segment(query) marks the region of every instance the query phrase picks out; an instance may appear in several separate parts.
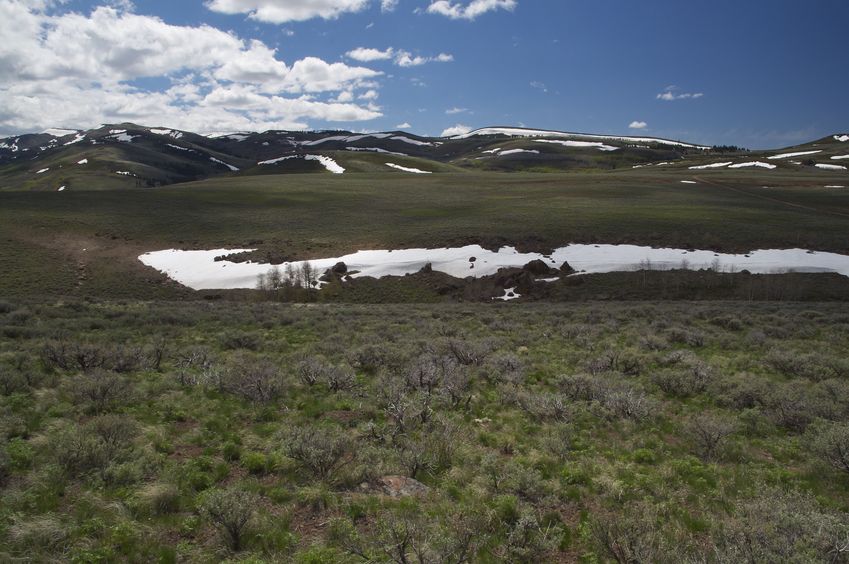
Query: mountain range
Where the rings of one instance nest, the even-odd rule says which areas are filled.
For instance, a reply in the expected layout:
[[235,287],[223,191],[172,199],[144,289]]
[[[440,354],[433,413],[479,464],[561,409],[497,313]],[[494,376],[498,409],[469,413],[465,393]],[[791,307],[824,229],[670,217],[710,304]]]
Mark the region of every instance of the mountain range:
[[78,189],[111,189],[153,187],[227,175],[242,176],[295,173],[359,173],[415,174],[475,171],[512,172],[615,171],[653,167],[704,170],[747,168],[764,171],[833,172],[845,171],[849,160],[849,135],[836,134],[806,144],[773,151],[752,152],[736,147],[709,147],[681,141],[641,136],[604,135],[509,127],[487,127],[451,137],[425,137],[401,131],[358,133],[346,131],[286,131],[240,132],[211,137],[173,129],[124,123],[106,125],[86,131],[55,129],[0,139],[0,189],[59,191]]

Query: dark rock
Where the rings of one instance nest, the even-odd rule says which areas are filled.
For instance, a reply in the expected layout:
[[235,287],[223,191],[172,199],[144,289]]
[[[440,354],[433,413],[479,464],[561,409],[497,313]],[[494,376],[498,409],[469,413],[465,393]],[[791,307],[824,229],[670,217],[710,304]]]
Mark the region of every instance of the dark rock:
[[526,264],[523,268],[523,270],[537,276],[543,275],[547,275],[556,273],[557,271],[553,269],[547,264],[543,261],[538,259],[530,262]]
[[432,273],[433,271],[432,265],[431,263],[427,263],[421,268],[419,272],[422,273]]
[[470,257],[469,260],[470,263],[473,263],[477,261],[476,257]]
[[347,265],[341,261],[337,263],[330,269],[332,273],[339,275],[343,275],[347,273]]
[[570,274],[575,272],[574,268],[569,265],[569,263],[565,261],[564,262],[560,267],[560,272],[564,274]]

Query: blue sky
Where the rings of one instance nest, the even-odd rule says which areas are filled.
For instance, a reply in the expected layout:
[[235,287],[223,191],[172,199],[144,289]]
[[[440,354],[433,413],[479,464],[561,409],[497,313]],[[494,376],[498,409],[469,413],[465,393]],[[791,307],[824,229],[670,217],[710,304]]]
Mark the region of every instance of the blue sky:
[[433,136],[461,126],[512,125],[600,133],[637,133],[710,144],[728,143],[757,148],[787,146],[849,129],[849,74],[846,69],[848,4],[845,0],[764,0],[693,2],[682,0],[243,0],[69,0],[0,0],[0,35],[8,38],[0,48],[0,135],[56,127],[93,127],[104,121],[135,121],[207,132],[242,129],[333,128],[382,131],[408,125],[411,132]]

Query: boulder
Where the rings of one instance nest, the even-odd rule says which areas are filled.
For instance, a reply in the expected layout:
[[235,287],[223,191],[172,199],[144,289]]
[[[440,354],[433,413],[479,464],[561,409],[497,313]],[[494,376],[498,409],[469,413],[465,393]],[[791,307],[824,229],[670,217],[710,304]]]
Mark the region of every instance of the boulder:
[[330,270],[333,273],[340,276],[346,274],[348,270],[345,263],[340,261],[333,266]]
[[565,261],[564,261],[559,270],[561,274],[570,274],[575,272],[574,268],[569,265],[569,263]]
[[394,498],[416,496],[424,496],[430,491],[429,487],[414,479],[402,476],[385,476],[379,479],[383,492],[387,495]]
[[537,259],[530,262],[523,266],[523,270],[532,274],[536,276],[549,275],[557,273],[558,272],[543,261],[544,260]]

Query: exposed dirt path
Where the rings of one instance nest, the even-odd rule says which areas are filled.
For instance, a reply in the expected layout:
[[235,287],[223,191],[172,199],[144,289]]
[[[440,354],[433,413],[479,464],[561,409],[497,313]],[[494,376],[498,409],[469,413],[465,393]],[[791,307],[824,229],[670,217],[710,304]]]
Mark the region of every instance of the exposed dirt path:
[[827,214],[849,219],[849,213],[822,209],[787,201],[772,197],[753,193],[745,190],[710,180],[695,175],[696,180],[705,184],[731,191],[751,197],[783,205],[794,208],[812,212],[819,214]]

